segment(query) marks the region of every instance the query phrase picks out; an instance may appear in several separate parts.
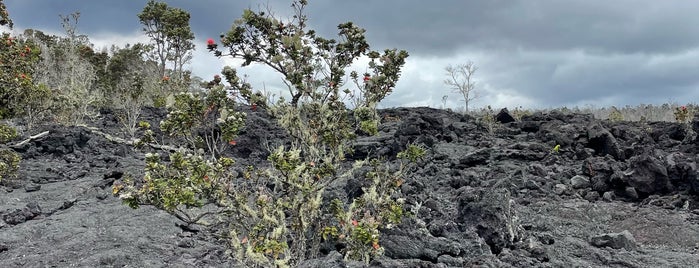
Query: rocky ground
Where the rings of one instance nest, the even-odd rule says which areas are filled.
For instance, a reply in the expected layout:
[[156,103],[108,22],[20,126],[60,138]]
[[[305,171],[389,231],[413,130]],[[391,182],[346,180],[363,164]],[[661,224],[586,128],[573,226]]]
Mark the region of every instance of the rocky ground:
[[[355,158],[367,155],[393,157],[410,142],[424,144],[429,151],[417,170],[401,187],[407,206],[415,215],[393,229],[383,231],[381,240],[386,255],[370,264],[374,267],[699,267],[699,219],[697,161],[699,118],[688,125],[664,122],[613,122],[597,120],[588,115],[565,114],[556,112],[538,113],[515,121],[506,113],[501,113],[492,128],[472,117],[430,108],[398,108],[382,110],[383,124],[378,136],[360,138],[355,145]],[[4,182],[0,196],[0,267],[231,267],[224,249],[197,234],[180,228],[175,217],[148,207],[132,210],[111,195],[111,185],[127,172],[136,176],[142,173],[143,153],[114,139],[121,135],[118,122],[110,112],[103,111],[102,116],[87,127],[42,126],[7,144],[11,146],[35,134],[48,131],[46,135],[14,148],[23,158],[19,179]],[[266,157],[265,142],[283,139],[285,134],[259,109],[249,114],[247,126],[231,153],[242,164],[263,164]],[[301,267],[363,267],[358,263],[344,263],[336,252],[329,252],[326,256],[303,263]],[[147,109],[143,116],[155,126],[165,114],[163,110]],[[335,187],[329,191],[345,191],[352,187]],[[552,150],[559,143],[560,151]]]

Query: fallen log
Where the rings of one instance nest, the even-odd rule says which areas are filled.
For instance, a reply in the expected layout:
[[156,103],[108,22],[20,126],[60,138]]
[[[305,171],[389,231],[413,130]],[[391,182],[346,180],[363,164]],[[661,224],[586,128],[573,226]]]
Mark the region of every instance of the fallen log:
[[36,140],[49,134],[49,131],[44,131],[44,132],[31,136],[28,138],[16,144],[8,146],[11,148],[19,148],[24,145],[34,140]]
[[[105,133],[94,127],[85,126],[84,127],[93,133],[101,136],[108,140],[113,142],[118,143],[134,146],[139,141],[136,139],[128,140]],[[151,148],[172,151],[182,150],[181,148],[165,145],[156,144],[150,143],[143,143]]]

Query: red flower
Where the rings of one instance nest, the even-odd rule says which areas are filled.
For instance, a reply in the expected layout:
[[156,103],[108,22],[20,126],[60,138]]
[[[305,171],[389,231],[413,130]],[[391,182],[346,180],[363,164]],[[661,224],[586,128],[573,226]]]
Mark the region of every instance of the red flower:
[[217,44],[215,42],[212,38],[208,38],[207,41],[207,48],[209,51],[213,51],[217,48]]
[[377,250],[381,247],[377,244],[379,243],[374,242],[372,245],[372,247],[376,250]]
[[204,181],[208,182],[209,180],[209,179],[208,175],[206,175],[203,177]]
[[232,145],[236,145],[238,143],[234,140],[232,140],[228,142],[230,143],[228,144]]
[[31,52],[31,48],[27,46],[25,46],[25,52],[30,53]]
[[370,76],[369,74],[365,74],[365,75],[363,79],[364,82],[368,82],[370,80]]
[[165,81],[167,81],[171,78],[168,76],[163,76],[162,80]]
[[358,221],[354,219],[353,219],[351,223],[353,226],[358,226]]
[[26,79],[27,78],[26,74],[22,73],[21,75],[20,73],[20,77],[23,79]]
[[251,111],[256,111],[257,107],[257,104],[252,104],[251,109],[253,110]]
[[685,106],[681,106],[681,110],[684,111],[686,111],[686,107]]
[[19,54],[21,57],[25,57],[25,53],[23,52]]

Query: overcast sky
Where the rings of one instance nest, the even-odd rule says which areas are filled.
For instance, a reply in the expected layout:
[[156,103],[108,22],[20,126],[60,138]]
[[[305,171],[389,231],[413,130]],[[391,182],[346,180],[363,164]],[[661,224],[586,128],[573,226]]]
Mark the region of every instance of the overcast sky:
[[[596,106],[678,103],[695,103],[699,95],[699,1],[689,0],[662,1],[652,0],[489,0],[471,1],[457,0],[309,0],[308,13],[311,26],[327,37],[334,37],[338,23],[351,21],[367,30],[367,37],[372,49],[398,48],[407,50],[410,54],[401,79],[393,94],[384,101],[383,107],[410,106],[440,107],[444,95],[449,95],[447,107],[462,106],[461,96],[452,92],[443,82],[446,77],[444,66],[473,61],[479,69],[474,76],[480,97],[471,103],[471,107],[482,107],[489,104],[495,107],[547,108],[565,106]],[[4,0],[17,29],[33,28],[56,33],[60,32],[59,14],[81,13],[78,31],[88,35],[97,48],[113,44],[145,42],[137,16],[146,4],[147,0]],[[203,1],[173,0],[167,2],[170,6],[182,8],[192,13],[191,25],[196,36],[197,51],[190,67],[195,74],[208,79],[233,61],[218,59],[205,51],[205,40],[228,30],[235,19],[240,17],[244,8],[257,9],[260,4],[269,4],[281,17],[289,14],[290,1],[276,0],[207,0]],[[275,91],[283,89],[280,78],[260,67],[244,69],[253,85]]]

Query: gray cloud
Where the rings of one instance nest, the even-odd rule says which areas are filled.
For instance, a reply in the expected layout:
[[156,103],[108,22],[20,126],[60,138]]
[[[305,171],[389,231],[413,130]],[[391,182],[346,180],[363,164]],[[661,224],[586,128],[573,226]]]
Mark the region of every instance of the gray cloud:
[[[479,1],[448,0],[432,1],[416,0],[352,1],[327,0],[309,2],[308,13],[310,25],[326,36],[334,36],[339,23],[352,21],[367,30],[367,37],[373,49],[396,48],[407,49],[411,56],[396,90],[386,101],[384,106],[421,105],[440,106],[442,95],[450,93],[449,104],[458,105],[458,97],[443,86],[444,66],[472,60],[480,68],[476,76],[483,97],[475,102],[480,105],[492,104],[496,106],[524,102],[528,105],[544,107],[586,103],[598,105],[615,105],[665,102],[672,99],[682,102],[693,101],[698,97],[699,71],[699,20],[699,2],[688,0],[669,1],[601,0],[501,0]],[[58,15],[78,11],[82,12],[80,28],[86,35],[108,32],[131,34],[141,29],[136,15],[148,1],[68,0],[23,0],[6,2],[12,17],[20,27],[60,30]],[[279,15],[288,15],[289,1],[280,0],[262,1],[258,0],[236,1],[222,0],[202,1],[172,0],[167,4],[188,10],[192,16],[192,26],[202,47],[205,37],[215,37],[229,29],[234,19],[240,16],[242,9],[268,3]],[[209,77],[221,67],[223,62],[199,51],[192,65],[201,76]],[[256,69],[251,71],[252,80],[279,79]]]
[[699,29],[695,26],[699,19],[695,14],[699,8],[699,1],[630,1],[576,0],[572,1],[540,0],[506,0],[484,1],[443,0],[436,2],[429,2],[418,0],[382,1],[357,0],[353,1],[326,1],[313,3],[312,18],[322,22],[317,25],[329,33],[337,23],[348,20],[354,21],[368,29],[368,36],[381,45],[388,46],[402,45],[413,51],[447,55],[461,48],[482,49],[523,49],[543,50],[582,49],[598,52],[650,53],[674,51],[693,47],[699,40]]

